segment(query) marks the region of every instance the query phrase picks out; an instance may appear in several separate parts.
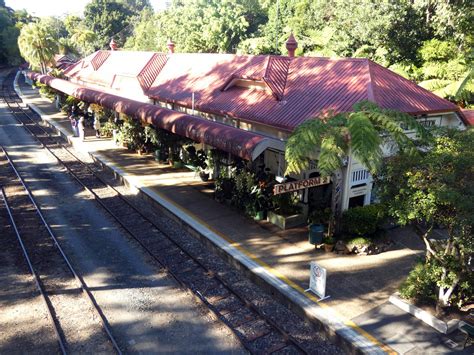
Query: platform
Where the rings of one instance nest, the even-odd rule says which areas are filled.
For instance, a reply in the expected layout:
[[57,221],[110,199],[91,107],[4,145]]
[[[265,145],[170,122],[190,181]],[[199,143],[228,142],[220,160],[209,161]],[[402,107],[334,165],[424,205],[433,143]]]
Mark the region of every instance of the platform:
[[[76,149],[88,153],[97,161],[114,170],[125,182],[161,205],[197,235],[225,253],[228,259],[241,268],[257,282],[273,292],[277,292],[282,300],[296,309],[308,319],[324,327],[327,334],[351,352],[384,353],[452,353],[453,351],[447,344],[448,337],[441,335],[420,321],[400,311],[387,301],[423,252],[423,247],[410,229],[396,229],[389,232],[396,243],[392,250],[372,256],[338,255],[317,250],[307,242],[307,230],[303,228],[282,231],[266,222],[256,222],[242,215],[235,210],[214,200],[209,186],[198,178],[194,172],[158,164],[151,155],[138,155],[116,145],[109,139],[97,139],[91,134],[83,141],[73,136],[69,121],[65,115],[58,112],[52,103],[40,97],[37,90],[31,89],[20,80],[21,95],[24,101],[67,138]],[[309,263],[314,260],[327,269],[328,274],[326,294],[331,296],[320,303],[315,295],[305,292],[309,282]]]

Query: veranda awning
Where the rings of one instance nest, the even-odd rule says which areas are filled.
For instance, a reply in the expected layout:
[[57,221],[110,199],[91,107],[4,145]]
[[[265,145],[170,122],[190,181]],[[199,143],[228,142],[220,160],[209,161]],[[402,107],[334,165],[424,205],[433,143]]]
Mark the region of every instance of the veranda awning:
[[94,103],[118,112],[134,117],[158,127],[201,143],[207,144],[247,160],[254,161],[266,148],[273,148],[279,150],[284,150],[284,143],[276,139],[266,137],[253,132],[243,130],[220,123],[189,115],[164,108],[92,89],[61,79],[29,71],[26,74],[28,78],[38,81],[66,94],[89,103]]

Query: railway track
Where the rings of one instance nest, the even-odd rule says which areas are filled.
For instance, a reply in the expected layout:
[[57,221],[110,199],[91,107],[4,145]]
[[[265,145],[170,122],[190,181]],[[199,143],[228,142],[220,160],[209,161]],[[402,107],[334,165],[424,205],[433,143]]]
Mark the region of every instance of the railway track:
[[197,298],[201,301],[238,336],[245,348],[252,353],[319,353],[311,339],[295,337],[284,327],[250,301],[238,286],[233,284],[208,267],[205,261],[190,253],[163,228],[138,207],[127,199],[115,188],[108,183],[88,165],[84,163],[67,147],[62,139],[55,134],[52,128],[41,126],[33,113],[28,109],[21,107],[21,101],[5,84],[2,88],[3,98],[16,118],[67,170],[75,179],[110,215],[130,236],[138,242],[151,257],[155,260],[183,287],[191,290]]
[[[108,323],[83,280],[76,272],[62,249],[25,183],[13,164],[4,148],[0,146],[0,205],[7,211],[17,239],[39,292],[44,302],[49,319],[53,327],[59,348],[59,352],[63,354],[80,351],[93,352],[115,352],[121,355],[121,351],[109,328]],[[89,326],[94,330],[87,332],[92,337],[87,340],[87,345],[76,335]]]

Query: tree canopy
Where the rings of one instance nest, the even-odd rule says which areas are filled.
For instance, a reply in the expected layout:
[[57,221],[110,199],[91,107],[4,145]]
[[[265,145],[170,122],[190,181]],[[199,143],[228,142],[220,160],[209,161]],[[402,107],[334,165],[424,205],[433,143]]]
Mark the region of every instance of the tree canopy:
[[[367,0],[352,1],[334,0],[323,1],[305,0],[173,0],[166,9],[154,12],[148,0],[92,0],[85,8],[84,17],[68,16],[63,20],[52,18],[48,19],[62,50],[85,56],[98,49],[107,49],[112,36],[119,47],[134,50],[166,51],[166,42],[170,37],[176,45],[176,52],[210,52],[248,54],[286,54],[285,42],[293,32],[299,44],[296,54],[302,55],[338,57],[348,56],[369,58],[422,85],[426,88],[462,106],[468,107],[473,104],[474,84],[472,80],[474,32],[474,8],[472,1],[418,0],[377,1]],[[35,20],[23,11],[13,12],[0,3],[0,47],[5,48],[0,54],[0,61],[15,57],[15,41],[22,25]]]
[[0,65],[15,64],[20,64],[20,53],[17,45],[17,41],[22,23],[20,20],[21,18],[21,14],[15,12],[11,9],[5,6],[3,0],[0,4]]
[[[388,212],[402,225],[412,224],[417,228],[426,246],[427,254],[427,262],[439,269],[436,282],[439,290],[438,300],[442,306],[448,305],[454,296],[461,303],[473,296],[474,277],[469,263],[474,254],[474,240],[472,235],[474,226],[474,160],[474,130],[470,129],[466,131],[449,130],[437,136],[431,148],[415,157],[402,154],[390,158],[382,171],[378,183],[381,188],[380,193],[382,200],[388,208]],[[447,233],[446,238],[441,240],[432,232],[439,226],[444,227]]]
[[87,28],[95,32],[98,38],[97,46],[101,49],[106,49],[112,37],[121,47],[125,42],[133,14],[129,7],[124,3],[112,0],[94,0],[87,4],[84,13],[84,22]]

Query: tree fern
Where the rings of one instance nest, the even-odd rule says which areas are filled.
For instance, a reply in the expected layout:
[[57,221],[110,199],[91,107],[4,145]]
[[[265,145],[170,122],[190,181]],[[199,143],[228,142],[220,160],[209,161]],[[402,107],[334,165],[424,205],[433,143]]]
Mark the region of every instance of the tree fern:
[[369,169],[370,171],[375,172],[377,169],[382,157],[381,144],[382,142],[379,133],[371,121],[368,115],[363,111],[359,112],[356,112],[349,114],[348,128],[350,133],[350,143],[352,151],[355,157]]
[[290,137],[287,143],[285,157],[288,163],[286,173],[296,172],[297,173],[307,169],[309,165],[309,159],[315,157],[318,152],[318,168],[322,175],[329,175],[342,166],[343,157],[351,153],[374,174],[383,160],[382,144],[384,137],[388,138],[402,150],[416,152],[416,146],[411,139],[407,136],[403,126],[413,131],[423,140],[429,140],[431,135],[415,118],[407,114],[396,111],[382,109],[372,102],[364,101],[354,105],[354,111],[349,113],[341,113],[327,117],[320,117],[307,121],[298,127]]

